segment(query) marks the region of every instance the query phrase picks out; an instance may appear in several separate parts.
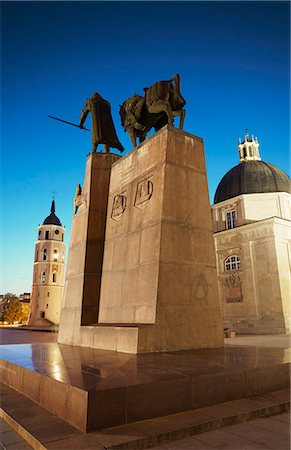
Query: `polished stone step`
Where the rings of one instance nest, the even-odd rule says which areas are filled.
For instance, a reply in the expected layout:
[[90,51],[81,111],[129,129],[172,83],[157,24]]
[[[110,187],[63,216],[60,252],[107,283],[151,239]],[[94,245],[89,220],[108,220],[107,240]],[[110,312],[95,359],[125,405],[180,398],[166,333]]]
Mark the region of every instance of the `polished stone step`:
[[215,406],[211,406],[158,418],[150,419],[116,427],[109,428],[85,434],[45,410],[28,398],[3,384],[1,388],[1,401],[0,416],[35,449],[40,450],[82,449],[93,450],[144,449],[224,427],[229,425],[243,423],[261,417],[267,417],[287,411],[290,407],[290,391],[286,389],[255,397],[226,402]]

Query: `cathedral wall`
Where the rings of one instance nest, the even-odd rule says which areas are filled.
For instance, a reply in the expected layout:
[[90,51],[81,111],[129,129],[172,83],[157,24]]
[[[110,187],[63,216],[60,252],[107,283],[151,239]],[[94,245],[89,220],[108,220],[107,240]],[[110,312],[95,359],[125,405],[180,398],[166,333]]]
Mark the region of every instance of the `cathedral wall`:
[[[214,234],[217,254],[217,260],[220,296],[225,324],[229,326],[238,332],[259,334],[270,333],[280,333],[285,332],[285,326],[286,318],[291,316],[288,307],[290,301],[288,297],[290,288],[290,248],[286,241],[282,240],[282,232],[278,230],[284,225],[286,230],[290,228],[289,222],[278,219],[270,219],[265,221],[251,224],[220,233]],[[225,262],[228,257],[235,255],[240,258],[240,269],[225,271]]]
[[217,204],[212,205],[212,210],[213,226],[214,232],[223,231],[227,229],[226,220],[226,213],[229,211],[234,210],[236,215],[236,225],[240,226],[257,221],[266,219],[272,217],[277,217],[289,220],[291,220],[291,195],[284,192],[277,192],[273,193],[253,194],[242,195],[226,200]]
[[262,220],[267,218],[274,217],[285,218],[283,219],[291,220],[290,202],[291,195],[286,193],[277,192],[277,193],[249,194],[243,196],[244,206],[245,210],[245,214],[244,219],[247,221],[251,220],[252,221]]
[[290,236],[291,232],[289,222],[284,224],[278,224],[275,229],[276,233],[276,250],[277,260],[279,271],[279,279],[281,299],[284,318],[286,330],[286,332],[291,332],[291,249]]

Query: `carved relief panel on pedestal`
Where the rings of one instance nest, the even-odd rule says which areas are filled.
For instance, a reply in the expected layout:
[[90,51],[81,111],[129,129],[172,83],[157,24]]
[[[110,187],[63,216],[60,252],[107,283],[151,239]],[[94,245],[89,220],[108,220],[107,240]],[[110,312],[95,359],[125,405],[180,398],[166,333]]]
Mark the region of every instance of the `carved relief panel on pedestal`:
[[[134,207],[141,209],[145,208],[152,196],[153,192],[153,188],[152,175],[143,180],[138,183],[136,188],[134,200]],[[126,208],[132,204],[133,199],[127,199],[127,192],[125,191],[120,194],[115,196],[113,202],[111,214],[111,218],[116,221],[120,220]]]
[[153,191],[153,184],[150,177],[138,183],[136,191],[134,206],[141,209],[145,207],[149,201],[152,195]]
[[127,199],[125,195],[125,192],[123,192],[123,193],[114,197],[113,202],[112,210],[111,214],[111,218],[116,221],[120,220],[120,219],[126,208]]

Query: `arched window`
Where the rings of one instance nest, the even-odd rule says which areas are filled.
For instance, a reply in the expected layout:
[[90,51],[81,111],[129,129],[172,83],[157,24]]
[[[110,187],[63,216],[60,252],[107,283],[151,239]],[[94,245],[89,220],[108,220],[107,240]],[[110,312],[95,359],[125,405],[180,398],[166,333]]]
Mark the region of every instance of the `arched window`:
[[39,239],[41,236],[41,230],[39,230],[38,235]]
[[43,259],[44,261],[47,260],[47,249],[44,249],[43,252]]
[[56,249],[54,249],[54,258],[53,256],[54,261],[57,261],[58,259],[58,250]]
[[48,240],[49,238],[49,230],[46,230],[45,233],[45,239]]
[[41,281],[42,279],[42,283],[45,283],[46,279],[46,274],[44,271],[42,274]]
[[54,284],[55,283],[56,283],[57,276],[56,272],[53,272],[52,280]]
[[240,257],[235,255],[232,255],[225,259],[224,265],[225,271],[236,270],[240,270],[241,266]]

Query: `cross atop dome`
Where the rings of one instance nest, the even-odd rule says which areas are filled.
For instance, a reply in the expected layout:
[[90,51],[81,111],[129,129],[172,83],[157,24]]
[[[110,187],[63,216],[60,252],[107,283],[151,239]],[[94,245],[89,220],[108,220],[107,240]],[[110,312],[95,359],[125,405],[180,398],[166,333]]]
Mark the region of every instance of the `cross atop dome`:
[[240,154],[240,163],[252,160],[255,160],[260,161],[261,159],[259,152],[259,145],[258,138],[253,136],[250,138],[248,133],[246,129],[245,138],[243,142],[242,143],[240,138],[239,141],[238,146],[238,150]]

